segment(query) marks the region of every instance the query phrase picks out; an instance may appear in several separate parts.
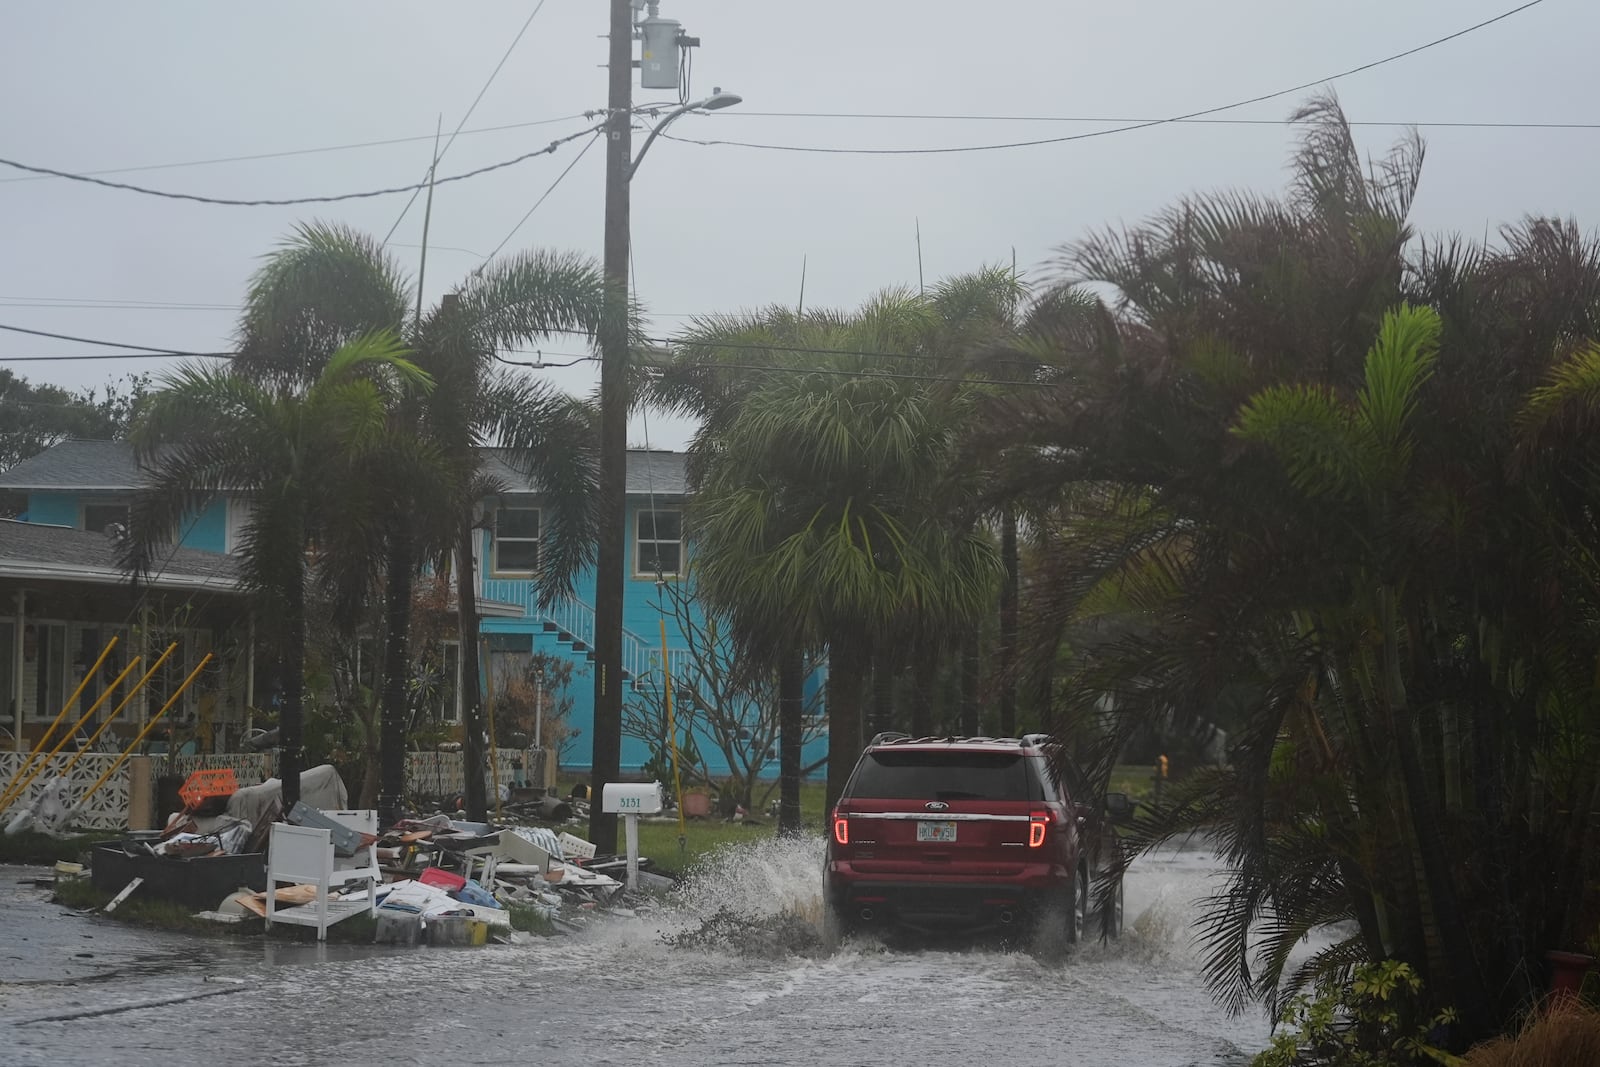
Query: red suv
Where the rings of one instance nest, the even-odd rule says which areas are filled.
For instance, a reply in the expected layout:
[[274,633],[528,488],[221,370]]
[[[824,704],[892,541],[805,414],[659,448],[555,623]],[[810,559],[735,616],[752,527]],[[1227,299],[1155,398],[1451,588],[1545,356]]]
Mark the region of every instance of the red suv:
[[1121,882],[1098,899],[1103,906],[1095,913],[1090,896],[1091,877],[1116,858],[1111,826],[1102,809],[1074,802],[1059,772],[1065,762],[1046,753],[1050,740],[1041,734],[1017,738],[915,738],[882,733],[867,746],[830,818],[823,900],[832,933],[880,923],[912,927],[1023,928],[1070,943],[1083,939],[1092,911],[1100,932],[1115,938],[1123,923]]

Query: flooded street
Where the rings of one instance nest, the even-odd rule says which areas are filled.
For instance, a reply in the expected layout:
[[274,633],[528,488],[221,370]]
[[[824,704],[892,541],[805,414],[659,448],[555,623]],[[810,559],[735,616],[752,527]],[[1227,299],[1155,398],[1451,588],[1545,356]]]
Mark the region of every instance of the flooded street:
[[487,949],[401,949],[206,940],[133,930],[41,903],[45,892],[18,883],[41,872],[0,868],[0,896],[9,908],[0,960],[0,1064],[169,1064],[177,1062],[266,1062],[285,1065],[342,1062],[620,1064],[869,1064],[968,1065],[999,1060],[1131,1067],[1238,1064],[1266,1043],[1267,1028],[1260,1014],[1231,1019],[1212,1005],[1198,983],[1196,956],[1188,944],[1192,902],[1216,883],[1215,862],[1205,850],[1176,851],[1141,861],[1127,883],[1128,934],[1117,944],[1094,943],[1053,965],[988,944],[886,945],[866,938],[824,957],[801,915],[816,914],[821,844],[749,846],[666,905],[596,922],[580,933]]

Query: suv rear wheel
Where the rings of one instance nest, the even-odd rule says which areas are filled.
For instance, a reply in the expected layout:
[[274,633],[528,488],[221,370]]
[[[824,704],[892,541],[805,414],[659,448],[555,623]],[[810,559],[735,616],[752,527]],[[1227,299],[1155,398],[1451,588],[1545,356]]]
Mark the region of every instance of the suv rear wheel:
[[1115,886],[1103,904],[1100,915],[1102,929],[1106,937],[1113,940],[1119,938],[1123,930],[1124,914],[1124,887],[1122,879],[1118,878]]
[[1068,944],[1079,944],[1085,939],[1086,922],[1090,904],[1088,872],[1086,868],[1080,866],[1077,877],[1074,881],[1073,899],[1068,914],[1066,938]]

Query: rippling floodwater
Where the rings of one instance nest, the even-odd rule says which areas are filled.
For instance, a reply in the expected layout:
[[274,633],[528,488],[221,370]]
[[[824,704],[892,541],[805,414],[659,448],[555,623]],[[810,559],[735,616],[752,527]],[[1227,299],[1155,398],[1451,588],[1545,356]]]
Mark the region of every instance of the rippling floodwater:
[[[920,1067],[1037,1061],[1107,1067],[1239,1064],[1267,1042],[1262,1016],[1229,1017],[1215,1008],[1202,989],[1189,940],[1194,901],[1214,886],[1219,873],[1206,850],[1173,851],[1139,861],[1125,888],[1128,931],[1119,943],[1087,945],[1064,961],[1048,963],[985,943],[885,944],[867,938],[822,955],[803,918],[818,913],[821,845],[765,842],[733,851],[668,902],[533,944],[479,949],[407,949],[222,942],[135,931],[39,903],[40,892],[14,887],[13,868],[0,871],[0,985],[0,1063],[33,1064],[323,1063],[746,1064],[916,1064]],[[246,991],[151,1007],[167,997],[214,992],[236,982]],[[124,1006],[137,1009],[53,1023],[41,1017]]]

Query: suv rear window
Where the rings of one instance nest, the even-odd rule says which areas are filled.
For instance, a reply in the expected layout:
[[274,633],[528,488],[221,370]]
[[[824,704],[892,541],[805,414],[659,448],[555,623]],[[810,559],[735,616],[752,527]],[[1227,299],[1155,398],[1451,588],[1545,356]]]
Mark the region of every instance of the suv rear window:
[[849,796],[881,799],[940,800],[1040,800],[1039,787],[1034,783],[1022,754],[972,752],[880,751],[867,754],[858,767],[848,790]]

